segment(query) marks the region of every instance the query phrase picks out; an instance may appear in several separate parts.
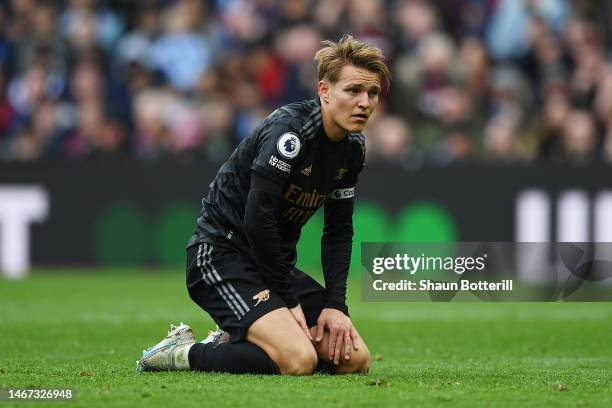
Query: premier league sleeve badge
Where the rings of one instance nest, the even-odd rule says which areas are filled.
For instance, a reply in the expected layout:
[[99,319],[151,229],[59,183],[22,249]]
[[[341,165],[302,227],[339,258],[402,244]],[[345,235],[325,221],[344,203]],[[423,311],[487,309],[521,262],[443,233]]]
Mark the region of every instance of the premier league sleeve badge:
[[289,132],[281,135],[278,140],[277,145],[277,149],[279,154],[283,157],[287,159],[293,159],[298,155],[301,148],[301,143],[297,135],[293,133]]

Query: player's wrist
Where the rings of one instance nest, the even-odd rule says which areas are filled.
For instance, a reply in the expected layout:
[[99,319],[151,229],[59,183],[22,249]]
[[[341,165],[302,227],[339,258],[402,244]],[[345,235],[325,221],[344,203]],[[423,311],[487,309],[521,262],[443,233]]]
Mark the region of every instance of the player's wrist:
[[348,310],[348,306],[344,303],[343,302],[331,301],[327,300],[324,305],[324,309],[331,309],[338,310],[345,314],[345,315],[350,317],[349,311]]

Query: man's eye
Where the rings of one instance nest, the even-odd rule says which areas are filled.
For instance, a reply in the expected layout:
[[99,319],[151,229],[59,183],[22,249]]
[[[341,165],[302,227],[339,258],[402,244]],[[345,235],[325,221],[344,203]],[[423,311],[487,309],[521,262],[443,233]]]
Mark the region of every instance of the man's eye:
[[379,95],[379,91],[377,90],[372,90],[374,91],[370,91],[369,94],[372,97],[374,97]]
[[348,89],[348,92],[352,94],[357,94],[358,92],[359,91],[355,88],[352,88]]

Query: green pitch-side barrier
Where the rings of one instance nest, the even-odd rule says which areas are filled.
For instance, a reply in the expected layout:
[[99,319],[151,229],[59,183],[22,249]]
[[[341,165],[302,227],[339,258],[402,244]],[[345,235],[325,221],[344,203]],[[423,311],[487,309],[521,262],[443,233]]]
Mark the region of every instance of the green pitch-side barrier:
[[[105,210],[98,219],[93,238],[96,258],[100,264],[108,266],[141,265],[147,262],[169,267],[182,267],[185,263],[185,245],[193,230],[199,209],[190,204],[179,202],[171,204],[155,216],[147,216],[144,211],[129,203],[117,202]],[[409,204],[394,217],[377,204],[362,202],[356,204],[354,215],[354,234],[351,270],[358,271],[360,267],[360,242],[453,242],[459,239],[455,222],[450,214],[442,207],[434,202],[423,201]],[[320,210],[304,227],[298,247],[298,266],[307,271],[319,271],[321,267],[321,257],[320,242],[323,226],[323,214]]]

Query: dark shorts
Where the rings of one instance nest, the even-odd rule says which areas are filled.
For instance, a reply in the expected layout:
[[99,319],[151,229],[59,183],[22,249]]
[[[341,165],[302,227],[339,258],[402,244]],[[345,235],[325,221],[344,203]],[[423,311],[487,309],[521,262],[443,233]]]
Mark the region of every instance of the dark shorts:
[[[245,338],[249,327],[259,318],[272,311],[287,306],[282,299],[266,285],[256,266],[239,251],[221,240],[212,241],[193,245],[187,249],[187,286],[191,299],[207,312],[221,329],[229,333],[232,342],[239,341]],[[325,290],[319,283],[299,269],[294,269],[288,273],[293,275],[296,292],[309,327],[315,326],[325,301]]]

